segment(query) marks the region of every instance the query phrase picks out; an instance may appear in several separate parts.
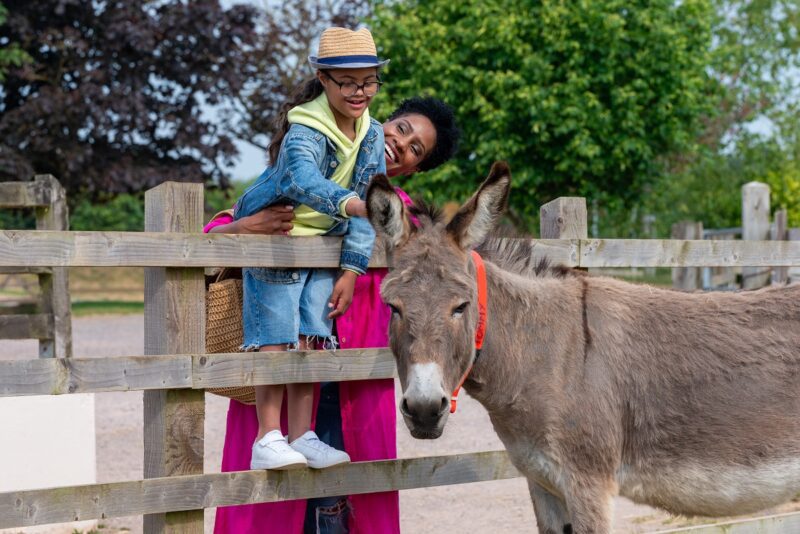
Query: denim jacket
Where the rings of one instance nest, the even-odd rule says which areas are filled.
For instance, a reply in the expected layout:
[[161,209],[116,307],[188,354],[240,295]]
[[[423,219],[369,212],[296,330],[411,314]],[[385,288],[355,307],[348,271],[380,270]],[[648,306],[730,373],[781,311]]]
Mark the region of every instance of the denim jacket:
[[340,267],[364,274],[367,268],[375,236],[373,229],[366,218],[358,217],[346,218],[340,213],[339,207],[342,200],[352,197],[365,198],[366,188],[373,175],[386,172],[384,152],[384,138],[382,126],[375,119],[370,119],[370,128],[360,147],[349,189],[342,188],[330,180],[338,164],[335,146],[326,136],[314,129],[294,123],[284,138],[278,158],[274,165],[267,168],[252,186],[248,188],[235,205],[234,219],[239,219],[253,214],[268,206],[276,204],[297,206],[303,204],[334,219],[336,223],[325,235],[344,236],[340,259]]

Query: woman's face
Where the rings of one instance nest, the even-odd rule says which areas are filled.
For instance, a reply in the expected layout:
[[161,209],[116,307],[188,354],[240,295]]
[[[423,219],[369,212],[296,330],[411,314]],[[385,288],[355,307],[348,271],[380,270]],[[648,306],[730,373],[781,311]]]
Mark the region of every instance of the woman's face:
[[406,175],[417,171],[420,163],[431,153],[436,143],[436,130],[432,122],[426,116],[415,113],[410,113],[385,122],[383,126],[385,141],[385,153],[387,173],[390,176]]
[[[376,84],[379,80],[376,67],[355,69],[332,69],[318,70],[318,78],[322,84],[333,112],[337,119],[343,119],[347,121],[358,119],[368,107],[378,88]],[[353,91],[353,84],[360,86]]]

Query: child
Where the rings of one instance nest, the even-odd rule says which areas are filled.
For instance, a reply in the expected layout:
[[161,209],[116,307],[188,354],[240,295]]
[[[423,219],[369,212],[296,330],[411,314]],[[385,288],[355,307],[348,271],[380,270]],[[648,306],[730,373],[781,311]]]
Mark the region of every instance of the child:
[[[357,275],[365,273],[375,235],[366,217],[366,207],[362,198],[372,175],[385,172],[384,139],[381,125],[369,117],[368,106],[381,85],[379,70],[389,60],[379,61],[370,31],[363,29],[355,32],[342,28],[329,28],[321,35],[318,57],[309,57],[317,76],[303,86],[280,119],[280,127],[269,148],[271,165],[237,202],[234,216],[237,220],[254,214],[270,204],[289,204],[295,207],[290,236],[344,235],[339,275],[328,269],[295,269],[249,268],[243,270],[244,304],[244,343],[247,348],[269,351],[313,349],[318,340],[325,346],[336,345],[331,333],[332,320],[345,312],[351,301]],[[280,416],[284,385],[255,387],[259,432],[252,449],[251,469],[289,469],[304,466],[323,468],[351,461],[347,453],[323,443],[311,429],[313,384],[288,384],[288,442],[280,430]]]

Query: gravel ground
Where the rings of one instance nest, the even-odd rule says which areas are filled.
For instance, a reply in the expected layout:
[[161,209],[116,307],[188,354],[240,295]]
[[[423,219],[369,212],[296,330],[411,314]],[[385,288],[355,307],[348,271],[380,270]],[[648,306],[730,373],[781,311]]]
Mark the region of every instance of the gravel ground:
[[[507,480],[401,491],[401,524],[403,533],[447,534],[464,530],[463,525],[469,525],[468,531],[501,533],[536,532],[535,519],[524,479]],[[96,403],[97,483],[142,479],[143,474],[142,427],[142,392],[102,393]],[[414,457],[501,449],[502,445],[494,432],[485,409],[463,392],[458,412],[450,418],[443,437],[433,441],[419,441],[411,438],[402,421],[398,421],[398,449],[401,457]],[[74,350],[76,357],[103,357],[143,354],[143,317],[139,315],[77,317],[73,322]],[[615,532],[624,533],[650,532],[692,524],[684,518],[676,518],[648,507],[636,505],[622,497],[615,500]],[[228,399],[208,394],[206,398],[205,449],[205,472],[219,472]],[[0,345],[0,359],[36,357],[36,341],[3,341]],[[121,517],[102,521],[100,533],[128,531],[139,534],[142,530],[141,517]],[[207,509],[205,516],[205,532],[212,533],[215,509]],[[776,513],[800,509],[800,503],[792,503],[771,511]]]

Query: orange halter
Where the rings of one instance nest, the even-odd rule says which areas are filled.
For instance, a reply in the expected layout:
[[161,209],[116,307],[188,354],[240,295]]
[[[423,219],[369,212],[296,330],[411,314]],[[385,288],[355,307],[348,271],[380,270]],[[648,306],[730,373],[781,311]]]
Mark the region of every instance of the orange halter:
[[476,270],[476,277],[478,293],[478,312],[479,316],[475,336],[475,357],[465,372],[451,396],[450,409],[450,413],[455,413],[457,405],[457,398],[461,388],[470,373],[475,362],[480,355],[485,335],[488,309],[487,306],[487,285],[485,267],[484,263],[481,257],[474,249],[471,253]]

